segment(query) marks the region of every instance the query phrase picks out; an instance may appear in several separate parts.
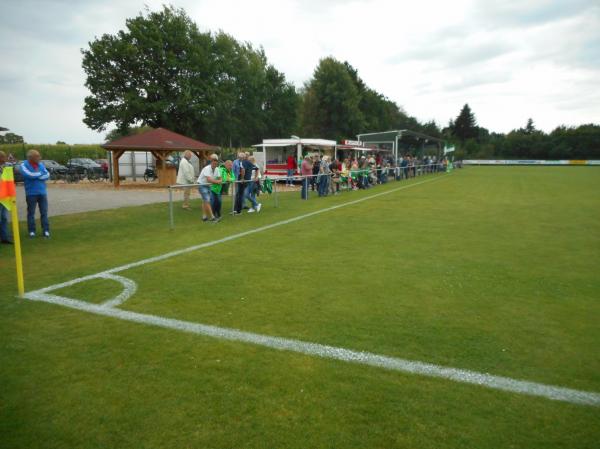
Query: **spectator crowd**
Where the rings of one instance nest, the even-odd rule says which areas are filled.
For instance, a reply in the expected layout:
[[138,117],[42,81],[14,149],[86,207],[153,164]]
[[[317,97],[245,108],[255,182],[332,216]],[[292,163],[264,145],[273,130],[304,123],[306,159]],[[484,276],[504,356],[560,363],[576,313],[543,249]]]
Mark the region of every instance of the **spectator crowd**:
[[[292,188],[298,180],[301,184],[300,194],[302,199],[307,200],[311,190],[316,191],[319,197],[339,194],[342,189],[351,190],[368,189],[378,184],[385,184],[390,179],[398,180],[407,179],[423,174],[446,171],[448,163],[446,159],[438,160],[434,157],[415,158],[409,155],[400,158],[397,162],[375,155],[334,159],[327,155],[309,154],[298,164],[292,157],[288,158],[286,184]],[[258,200],[259,194],[272,191],[272,180],[264,176],[254,157],[248,153],[240,152],[234,161],[228,160],[221,163],[217,154],[210,155],[208,164],[201,169],[198,178],[191,163],[192,151],[185,151],[179,165],[177,183],[183,191],[183,209],[191,211],[190,198],[192,190],[197,186],[202,202],[202,221],[216,223],[222,219],[222,195],[232,194],[234,203],[231,214],[238,215],[245,210],[249,213],[260,213],[262,205]],[[50,238],[50,225],[48,217],[48,200],[46,184],[51,175],[42,162],[40,153],[34,149],[27,151],[27,159],[19,165],[24,182],[27,210],[27,223],[29,238],[37,237],[35,215],[37,209],[40,213],[41,235],[45,238]],[[13,244],[8,232],[8,210],[0,204],[0,244]],[[4,153],[0,150],[0,174],[4,167],[13,165]],[[298,166],[299,175],[295,175]]]
[[[369,155],[357,157],[348,157],[341,160],[331,158],[327,155],[307,154],[299,165],[299,176],[295,175],[297,164],[290,155],[287,160],[287,176],[284,180],[288,187],[293,187],[296,180],[301,182],[301,198],[307,200],[310,190],[316,191],[319,197],[339,194],[342,189],[351,190],[368,189],[378,184],[385,184],[390,179],[398,180],[407,179],[423,174],[445,171],[448,163],[446,159],[438,160],[434,157],[426,157],[419,159],[408,155],[401,158],[395,163],[378,155]],[[245,208],[248,213],[259,213],[262,206],[257,199],[261,192],[270,191],[272,180],[264,177],[254,157],[248,153],[240,152],[234,161],[228,160],[220,164],[217,154],[210,155],[210,163],[201,169],[199,177],[194,183],[194,171],[190,161],[193,153],[185,152],[179,169],[177,181],[183,190],[184,199],[182,208],[190,210],[189,199],[192,188],[197,184],[202,202],[202,220],[210,222],[217,222],[221,219],[222,195],[227,194],[231,187],[234,200],[232,215],[240,215]]]

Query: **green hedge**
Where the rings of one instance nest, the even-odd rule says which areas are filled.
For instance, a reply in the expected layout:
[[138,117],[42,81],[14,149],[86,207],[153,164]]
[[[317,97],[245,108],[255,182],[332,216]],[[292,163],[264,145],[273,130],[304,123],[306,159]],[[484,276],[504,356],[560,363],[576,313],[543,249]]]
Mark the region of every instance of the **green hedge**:
[[[94,159],[108,159],[108,152],[100,147],[100,145],[86,145],[82,144],[70,145],[42,144],[38,145],[34,144],[0,144],[0,151],[4,151],[7,155],[12,153],[17,160],[26,160],[26,152],[30,149],[37,149],[41,154],[43,159],[55,160],[59,163],[64,164],[71,158],[84,157]],[[251,147],[249,148],[223,148],[218,152],[224,160],[228,159],[235,160],[239,151],[244,151],[252,153],[258,149]]]
[[107,151],[101,148],[100,145],[52,145],[44,144],[40,145],[30,144],[1,144],[0,151],[4,151],[7,155],[12,153],[17,160],[24,160],[26,157],[26,152],[30,149],[36,149],[40,151],[43,159],[55,160],[59,163],[64,164],[71,158],[84,157],[94,159],[102,159],[107,158]]

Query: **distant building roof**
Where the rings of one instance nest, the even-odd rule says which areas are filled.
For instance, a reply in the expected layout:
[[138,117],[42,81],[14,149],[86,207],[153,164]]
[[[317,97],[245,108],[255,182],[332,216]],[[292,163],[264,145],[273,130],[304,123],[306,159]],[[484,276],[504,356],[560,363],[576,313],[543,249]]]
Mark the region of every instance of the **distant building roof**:
[[434,141],[443,143],[444,139],[439,138],[431,136],[418,132],[406,129],[400,130],[394,130],[379,132],[358,134],[357,136],[359,140],[364,142],[375,141],[385,137],[393,138],[397,137],[400,138],[404,135],[412,136],[421,139],[425,139],[430,141]]
[[188,150],[213,150],[218,148],[208,144],[182,135],[163,128],[157,128],[148,131],[120,138],[101,146],[108,150],[148,150],[146,151],[159,150],[179,151]]
[[264,143],[252,145],[254,147],[275,147],[290,146],[294,146],[298,144],[310,146],[335,146],[337,141],[331,140],[312,138],[298,138],[294,137],[287,139],[264,139],[263,142]]

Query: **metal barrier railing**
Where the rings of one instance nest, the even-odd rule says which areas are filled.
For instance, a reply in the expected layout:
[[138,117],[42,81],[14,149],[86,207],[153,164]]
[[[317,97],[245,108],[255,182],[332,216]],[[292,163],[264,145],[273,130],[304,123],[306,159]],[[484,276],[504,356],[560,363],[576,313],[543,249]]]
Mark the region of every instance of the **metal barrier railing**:
[[[390,181],[399,181],[429,174],[445,172],[445,166],[440,163],[432,164],[410,165],[403,167],[391,167],[360,169],[351,169],[347,171],[336,173],[325,173],[306,175],[283,176],[277,178],[267,178],[244,180],[240,180],[224,183],[222,185],[234,186],[227,195],[232,197],[232,208],[231,213],[234,217],[240,214],[235,213],[236,201],[242,201],[242,207],[246,200],[245,191],[248,185],[260,181],[264,182],[268,179],[272,182],[273,188],[272,192],[275,208],[279,207],[279,202],[277,186],[278,182],[292,182],[301,181],[301,199],[309,200],[310,191],[317,191],[319,196],[327,196],[331,193],[338,194],[351,191],[371,188],[379,184],[384,184]],[[174,229],[174,207],[173,192],[180,189],[199,187],[203,185],[212,186],[213,183],[176,184],[167,186],[169,198],[169,221],[170,229]],[[244,186],[241,195],[239,192],[240,186]]]

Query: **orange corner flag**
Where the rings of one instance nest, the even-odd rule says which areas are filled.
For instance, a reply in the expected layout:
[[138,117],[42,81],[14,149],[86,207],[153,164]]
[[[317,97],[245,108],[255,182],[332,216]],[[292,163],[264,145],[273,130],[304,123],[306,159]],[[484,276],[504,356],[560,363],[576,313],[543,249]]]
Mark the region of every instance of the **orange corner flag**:
[[13,166],[0,167],[0,204],[11,212],[11,216],[16,265],[17,283],[19,296],[24,296],[24,281],[23,268],[19,230],[19,225],[16,200],[16,191],[14,179]]
[[14,179],[13,167],[9,166],[4,166],[1,172],[0,179],[0,202],[7,210],[11,210],[13,206],[14,201],[16,198],[16,191]]

